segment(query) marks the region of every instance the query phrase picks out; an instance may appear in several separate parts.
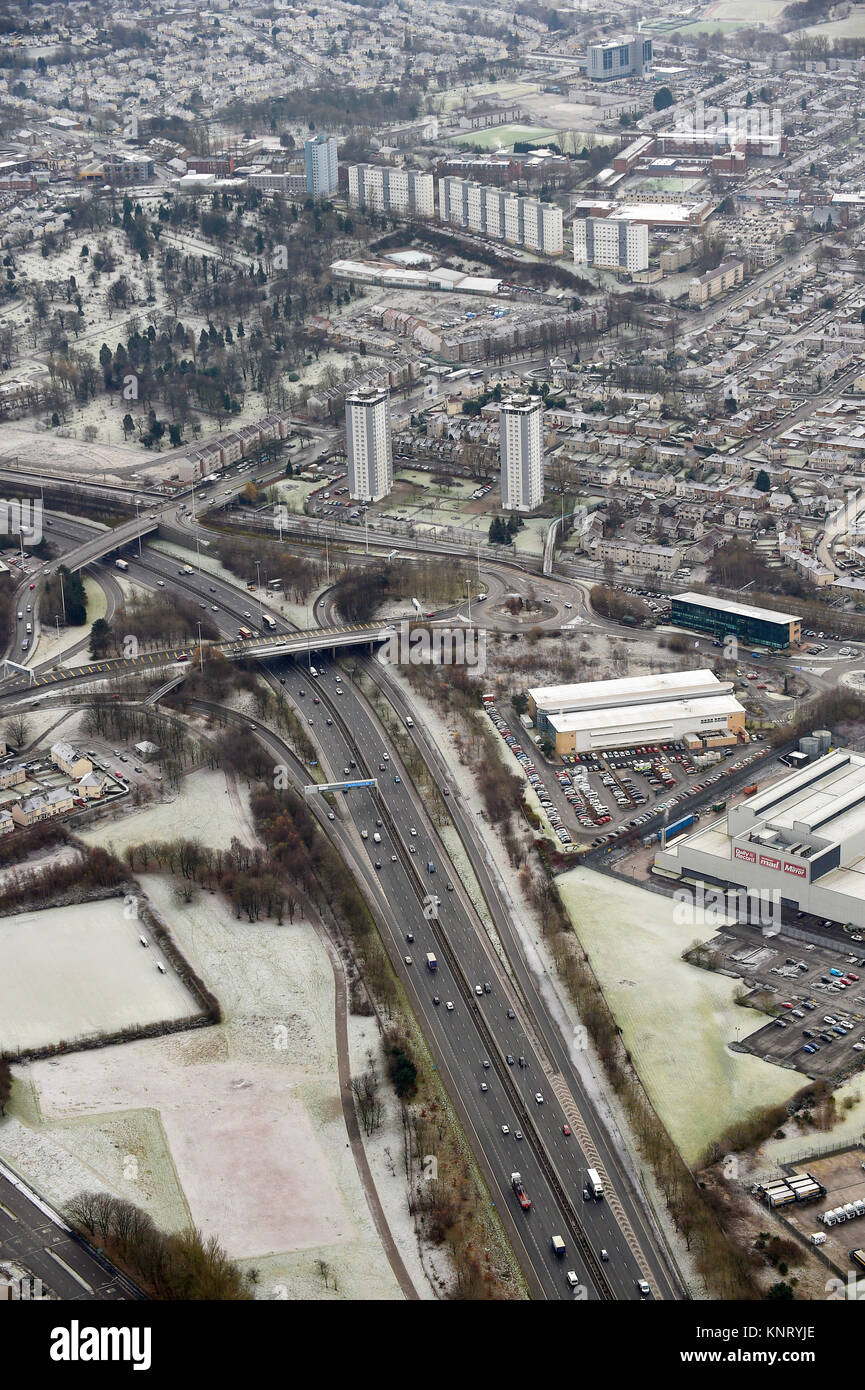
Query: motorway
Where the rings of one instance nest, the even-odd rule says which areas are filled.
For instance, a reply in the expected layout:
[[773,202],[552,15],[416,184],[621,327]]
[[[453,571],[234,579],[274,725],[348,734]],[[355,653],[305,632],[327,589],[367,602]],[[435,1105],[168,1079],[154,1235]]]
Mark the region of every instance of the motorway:
[[67,1226],[12,1173],[0,1169],[0,1261],[25,1270],[42,1283],[44,1296],[52,1295],[63,1300],[125,1300],[139,1298],[139,1294],[127,1280],[75,1238]]
[[[637,1298],[636,1278],[649,1278],[657,1297],[678,1297],[679,1287],[656,1251],[658,1241],[618,1154],[616,1141],[609,1139],[581,1085],[566,1044],[552,1024],[480,845],[469,840],[467,848],[490,904],[510,961],[508,974],[496,956],[396,751],[348,680],[337,697],[335,666],[316,683],[301,664],[279,659],[269,677],[308,721],[324,767],[333,781],[366,766],[380,780],[377,798],[358,790],[338,798],[335,822],[323,822],[373,901],[379,922],[388,928],[391,955],[410,992],[427,1037],[519,1253],[535,1293],[547,1297],[575,1297],[564,1280],[565,1269],[576,1269],[588,1298]],[[140,559],[130,554],[126,579],[151,588],[162,578],[165,588],[220,607],[213,621],[230,633],[254,603],[253,596],[207,574],[178,575],[178,560],[147,549]],[[584,1174],[587,1166],[599,1167],[607,1183],[607,1200],[583,1203]],[[52,536],[58,543],[79,544],[91,527],[56,516]],[[519,1169],[534,1204],[524,1215],[510,1190],[509,1174]],[[469,834],[470,817],[450,784],[452,813],[463,835]],[[441,899],[438,922],[425,918],[422,897],[432,891]],[[375,819],[383,820],[379,871],[372,855]],[[558,1262],[549,1247],[552,1234],[562,1234],[569,1252]],[[421,963],[430,949],[441,961],[435,978]],[[440,753],[431,761],[437,779],[449,784]],[[473,985],[489,981],[492,993],[476,997]],[[526,1067],[506,1065],[507,1054],[525,1058]],[[275,736],[259,729],[264,741],[274,745]],[[608,1264],[597,1258],[601,1247],[609,1252]],[[415,943],[405,943],[406,929],[415,934]],[[569,1138],[561,1130],[566,1122],[574,1132]],[[436,874],[425,872],[431,860]]]

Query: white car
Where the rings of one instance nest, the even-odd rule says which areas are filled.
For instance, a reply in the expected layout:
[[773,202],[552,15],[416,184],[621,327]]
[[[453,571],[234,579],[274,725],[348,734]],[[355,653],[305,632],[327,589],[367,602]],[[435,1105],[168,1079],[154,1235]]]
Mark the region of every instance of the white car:
[[483,1094],[484,1093],[488,1092],[488,1086],[486,1082],[482,1082],[480,1088]]
[[501,1131],[503,1135],[507,1136],[510,1132],[509,1127],[506,1123],[501,1126]]
[[328,819],[332,821],[336,820],[335,819],[335,814],[331,811],[329,812],[328,813]]
[[446,1009],[453,1012],[454,1006],[452,1001],[446,1001]]
[[412,959],[410,955],[405,955],[404,960],[405,964],[410,966],[412,963]]
[[479,984],[475,986],[475,991],[476,995],[481,996],[483,995],[483,987]]
[[535,1094],[535,1099],[538,1104],[544,1104],[544,1099],[543,1094],[539,1092]]
[[414,837],[416,837],[418,833],[417,829],[415,827],[411,827],[410,831],[410,835]]

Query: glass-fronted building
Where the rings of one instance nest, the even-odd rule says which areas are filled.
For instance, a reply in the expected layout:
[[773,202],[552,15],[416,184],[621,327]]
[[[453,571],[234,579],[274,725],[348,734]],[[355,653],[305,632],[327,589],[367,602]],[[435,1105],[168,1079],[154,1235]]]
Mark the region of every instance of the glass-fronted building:
[[744,643],[777,650],[786,648],[801,641],[801,619],[796,616],[739,604],[701,593],[689,592],[671,597],[671,620],[674,625],[685,627],[721,640],[732,635]]

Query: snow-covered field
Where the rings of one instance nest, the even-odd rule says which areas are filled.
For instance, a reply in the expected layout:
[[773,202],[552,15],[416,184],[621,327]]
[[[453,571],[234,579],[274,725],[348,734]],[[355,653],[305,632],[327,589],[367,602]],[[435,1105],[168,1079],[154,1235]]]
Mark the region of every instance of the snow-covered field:
[[152,948],[145,951],[138,942],[141,929],[137,919],[125,917],[122,897],[105,901],[46,910],[0,919],[0,1051],[22,1049],[106,1034],[125,1027],[196,1015],[199,1007],[169,967],[163,976],[155,967],[162,954]]
[[[165,1230],[194,1222],[208,1235],[215,1233],[231,1255],[260,1271],[255,1296],[264,1299],[319,1297],[393,1299],[401,1296],[373,1225],[347,1139],[339,1092],[334,1021],[334,981],[330,958],[311,923],[240,922],[216,895],[203,893],[190,905],[175,903],[171,883],[159,875],[145,875],[141,885],[167,921],[182,952],[221,1001],[224,1021],[216,1027],[69,1056],[22,1070],[14,1120],[0,1125],[0,1151],[60,1204],[83,1186],[105,1188],[145,1207]],[[87,832],[90,841],[111,839],[115,851],[142,839],[196,834],[215,847],[249,835],[246,798],[228,797],[223,774],[198,772],[186,779],[176,800],[130,813],[110,829]],[[422,1295],[429,1296],[406,1203],[398,1113],[383,1089],[387,1120],[369,1158],[401,1253]],[[364,1070],[366,1049],[378,1050],[377,1030],[371,1020],[348,1020],[352,1074]],[[328,1265],[330,1290],[324,1287],[319,1261]]]
[[[323,1289],[317,1261],[324,1258],[337,1278],[340,1297],[371,1298],[399,1296],[371,1223],[346,1138],[338,1090],[333,1035],[333,977],[327,956],[311,926],[240,923],[215,895],[179,908],[165,879],[145,875],[142,885],[168,921],[183,952],[221,999],[225,1021],[214,1028],[85,1053],[30,1067],[27,1075],[42,1124],[33,1164],[26,1167],[47,1193],[60,1199],[69,1182],[68,1165],[62,1162],[56,1179],[51,1158],[55,1143],[108,1188],[146,1207],[162,1227],[175,1228],[192,1219],[206,1234],[218,1236],[230,1255],[260,1270],[259,1298],[302,1297]],[[13,1140],[20,1165],[21,1136]]]
[[127,846],[149,840],[178,838],[197,839],[215,849],[227,848],[235,835],[249,845],[255,841],[249,817],[248,791],[244,785],[239,787],[240,805],[239,809],[233,791],[222,772],[201,769],[184,778],[180,791],[175,797],[129,813],[106,828],[105,824],[82,832],[81,838],[91,844],[102,845],[120,857]]
[[708,938],[717,928],[676,923],[672,899],[578,866],[558,879],[561,894],[651,1100],[688,1162],[696,1160],[708,1143],[731,1123],[756,1108],[788,1099],[801,1085],[801,1077],[749,1055],[730,1051],[728,1044],[756,1030],[766,1017],[732,1002],[739,981],[689,966],[679,956],[697,937]]

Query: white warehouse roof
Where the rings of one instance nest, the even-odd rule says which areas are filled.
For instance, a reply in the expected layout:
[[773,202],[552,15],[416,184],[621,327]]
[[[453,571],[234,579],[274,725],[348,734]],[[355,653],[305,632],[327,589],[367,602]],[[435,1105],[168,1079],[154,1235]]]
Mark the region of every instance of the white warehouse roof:
[[707,667],[695,670],[673,671],[660,674],[537,688],[528,692],[535,708],[550,716],[560,713],[627,705],[637,702],[644,704],[675,697],[695,698],[729,693],[732,689],[732,682],[721,682]]
[[666,740],[680,737],[683,732],[698,732],[700,727],[716,729],[731,715],[742,713],[742,707],[733,695],[723,694],[714,698],[673,700],[656,703],[629,704],[623,707],[585,709],[580,711],[549,715],[549,722],[557,734],[568,733],[588,735],[592,743],[598,746],[610,746],[610,739],[615,734],[614,742],[634,743],[649,738]]

